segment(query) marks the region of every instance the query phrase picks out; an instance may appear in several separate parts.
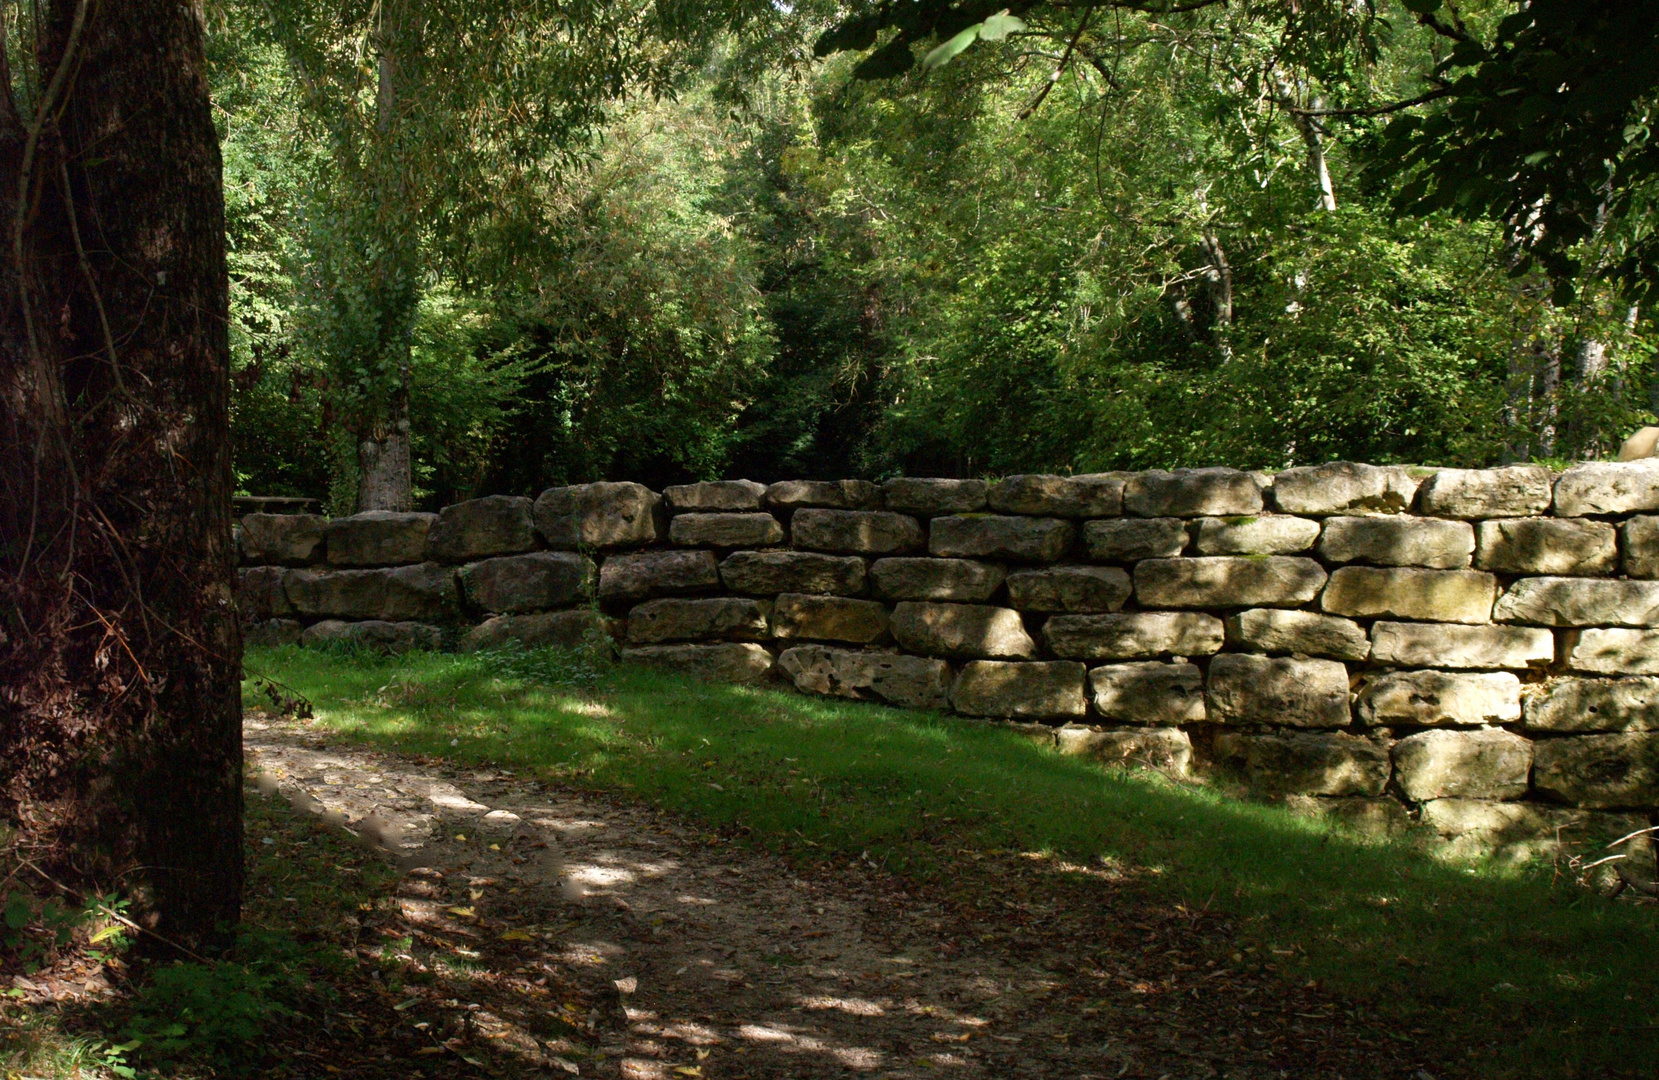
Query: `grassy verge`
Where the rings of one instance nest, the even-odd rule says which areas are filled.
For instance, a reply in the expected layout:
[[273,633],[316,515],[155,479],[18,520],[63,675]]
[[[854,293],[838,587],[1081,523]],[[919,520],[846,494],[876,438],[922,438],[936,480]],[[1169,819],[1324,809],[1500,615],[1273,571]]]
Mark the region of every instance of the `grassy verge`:
[[1404,845],[1369,843],[1326,824],[1152,778],[1109,771],[1064,757],[997,726],[764,690],[697,683],[647,671],[620,669],[566,685],[556,657],[415,656],[394,660],[285,649],[250,655],[250,666],[282,679],[315,703],[319,723],[345,736],[410,753],[512,766],[569,783],[633,795],[801,859],[865,858],[922,882],[951,875],[974,852],[1039,851],[1121,867],[1149,893],[1188,906],[1227,913],[1282,958],[1286,977],[1318,980],[1400,1023],[1485,1047],[1502,1057],[1470,1066],[1475,1076],[1640,1076],[1653,1059],[1659,998],[1659,932],[1652,909],[1605,901],[1543,873],[1446,865]]

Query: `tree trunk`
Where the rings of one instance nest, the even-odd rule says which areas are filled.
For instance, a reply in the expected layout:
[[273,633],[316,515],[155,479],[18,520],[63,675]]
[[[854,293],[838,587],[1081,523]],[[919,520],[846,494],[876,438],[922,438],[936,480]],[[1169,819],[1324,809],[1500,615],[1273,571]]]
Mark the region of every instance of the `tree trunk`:
[[0,799],[38,855],[86,887],[120,888],[145,926],[161,937],[201,949],[238,919],[242,887],[240,637],[234,603],[228,391],[228,301],[220,159],[209,107],[202,34],[195,7],[168,0],[50,0],[41,34],[40,77],[21,116],[12,99],[10,72],[0,79],[0,267],[0,664]]

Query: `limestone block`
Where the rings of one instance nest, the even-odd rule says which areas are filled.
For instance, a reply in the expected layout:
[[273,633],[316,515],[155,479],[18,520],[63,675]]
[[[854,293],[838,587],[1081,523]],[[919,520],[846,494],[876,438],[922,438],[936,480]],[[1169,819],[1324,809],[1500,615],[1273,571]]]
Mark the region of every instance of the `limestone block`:
[[1265,608],[1243,611],[1228,618],[1226,625],[1227,642],[1236,648],[1253,652],[1299,655],[1356,661],[1366,660],[1370,652],[1370,642],[1363,628],[1351,620],[1307,611]]
[[237,609],[245,623],[257,620],[292,614],[293,609],[288,600],[284,588],[285,569],[279,566],[257,566],[237,570],[238,583],[236,597]]
[[1555,659],[1554,637],[1548,630],[1514,626],[1379,622],[1373,624],[1371,660],[1377,664],[1399,667],[1437,667],[1453,669],[1496,670],[1549,666]]
[[730,597],[662,598],[639,604],[630,611],[627,621],[627,639],[633,644],[651,644],[674,641],[692,641],[710,639],[750,640],[764,638],[769,630],[766,615],[759,601],[753,599]]
[[1494,616],[1499,621],[1548,626],[1583,626],[1614,625],[1638,627],[1659,626],[1659,581],[1607,580],[1561,577],[1536,577],[1516,580],[1495,605]]
[[896,604],[891,617],[890,632],[905,651],[927,655],[955,658],[1010,659],[1027,658],[1036,655],[1036,645],[1025,629],[1019,613],[1011,609],[991,606],[907,601]]
[[1023,662],[976,660],[965,664],[951,686],[951,701],[955,711],[972,716],[1039,719],[1083,716],[1086,710],[1084,683],[1086,670],[1083,664],[1069,661]]
[[1585,808],[1651,808],[1659,806],[1659,733],[1633,732],[1539,740],[1535,748],[1534,787],[1542,794]]
[[1468,522],[1407,516],[1333,517],[1326,520],[1318,549],[1320,556],[1331,563],[1362,562],[1385,566],[1418,566],[1439,569],[1459,569],[1469,566],[1475,545],[1474,530]]
[[875,483],[861,480],[813,481],[794,480],[775,483],[767,488],[765,502],[770,506],[786,511],[804,507],[817,507],[835,509],[872,509],[880,506],[881,490]]
[[1507,723],[1520,718],[1520,681],[1510,672],[1454,673],[1430,670],[1384,672],[1368,679],[1355,701],[1355,713],[1360,722],[1372,726],[1477,726]]
[[1220,619],[1201,612],[1134,612],[1136,613],[1057,615],[1049,618],[1043,628],[1043,636],[1050,650],[1060,657],[1083,660],[1114,660],[1152,658],[1163,656],[1201,656],[1219,652],[1224,640],[1224,628]]
[[427,535],[427,551],[430,558],[444,562],[463,562],[493,556],[515,554],[534,550],[538,545],[534,529],[532,500],[523,497],[489,496],[450,505],[442,509]]
[[772,669],[774,663],[772,655],[761,645],[753,643],[706,644],[651,645],[622,649],[621,659],[625,662],[666,668],[682,674],[711,681],[741,684],[755,683],[765,678]]
[[1152,518],[1091,521],[1084,524],[1083,537],[1091,559],[1103,562],[1134,562],[1149,558],[1180,556],[1188,541],[1186,522],[1178,518]]
[[443,643],[442,631],[437,627],[416,622],[372,620],[350,622],[338,620],[324,620],[306,628],[299,637],[300,645],[310,647],[337,642],[350,644],[374,652],[398,654],[419,650],[439,651]]
[[1497,582],[1495,576],[1482,571],[1346,566],[1333,571],[1322,598],[1322,608],[1326,613],[1359,617],[1386,617],[1415,620],[1479,624],[1491,621]]
[[779,666],[802,692],[841,697],[878,700],[900,707],[943,711],[949,707],[950,667],[943,660],[888,653],[859,652],[816,645],[804,645],[785,650],[778,659]]
[[1421,481],[1408,469],[1400,466],[1378,466],[1347,462],[1288,468],[1274,476],[1271,490],[1275,506],[1284,513],[1314,515],[1400,513],[1409,509]]
[[1412,735],[1396,743],[1392,749],[1396,780],[1407,798],[1415,802],[1444,798],[1513,799],[1525,795],[1533,762],[1533,742],[1509,732],[1497,729],[1469,731],[1431,730]]
[[259,646],[270,647],[299,644],[304,627],[298,620],[279,618],[272,618],[263,620],[245,621],[242,626],[243,642],[247,647]]
[[[1623,554],[1623,570],[1629,577],[1646,579],[1659,578],[1659,517],[1647,516],[1638,516],[1630,519],[1621,527]],[[1584,523],[1609,528],[1601,523]]]
[[724,548],[769,546],[783,543],[785,534],[782,524],[769,513],[717,513],[689,512],[676,515],[669,525],[670,542],[681,546]]
[[663,493],[664,499],[669,508],[675,512],[698,511],[718,512],[725,511],[755,511],[761,509],[767,486],[748,480],[704,482],[666,487]]
[[1549,471],[1539,466],[1524,465],[1482,470],[1454,469],[1439,469],[1422,484],[1419,494],[1422,513],[1438,517],[1471,520],[1485,518],[1521,517],[1547,513],[1551,503],[1551,484]]
[[1223,723],[1339,728],[1349,726],[1349,680],[1346,667],[1338,661],[1265,656],[1241,653],[1229,653],[1216,656],[1211,662],[1206,690],[1208,719]]
[[306,617],[337,617],[403,621],[453,618],[457,613],[458,593],[453,569],[433,562],[385,569],[338,570],[298,569],[286,572],[284,590],[295,611]]
[[771,595],[787,592],[846,595],[862,592],[865,586],[866,570],[864,561],[856,557],[792,551],[763,551],[759,552],[737,552],[727,557],[719,566],[721,581],[732,591],[754,595]]
[[1558,732],[1631,731],[1659,730],[1659,678],[1638,677],[1634,678],[1568,678],[1555,681],[1532,696],[1525,702],[1525,723],[1529,729]]
[[1614,527],[1606,523],[1576,519],[1523,518],[1479,522],[1475,564],[1481,569],[1510,574],[1597,576],[1611,574],[1618,565],[1618,544]]
[[1575,671],[1620,675],[1659,675],[1659,630],[1617,629],[1589,629],[1568,632],[1565,640],[1568,667]]
[[869,571],[875,590],[881,596],[895,600],[932,600],[978,602],[990,599],[1004,581],[1005,570],[999,565],[963,559],[915,558],[899,557],[875,560]]
[[256,513],[244,516],[241,520],[240,544],[244,560],[250,564],[270,564],[303,565],[312,561],[321,553],[320,549],[329,520],[319,515],[303,514],[292,515]]
[[425,558],[427,535],[437,515],[426,513],[399,513],[387,511],[370,511],[330,521],[325,529],[325,545],[328,564],[341,567],[365,567],[403,565],[421,562]]
[[1319,537],[1321,529],[1320,522],[1310,519],[1279,514],[1251,517],[1203,518],[1198,524],[1195,549],[1199,555],[1259,555],[1292,554],[1307,551]]
[[596,549],[636,547],[656,541],[660,536],[661,497],[642,485],[630,482],[600,482],[548,489],[537,498],[534,507],[535,526],[548,546],[557,550]]
[[1102,764],[1149,768],[1176,778],[1184,778],[1189,774],[1193,753],[1190,737],[1179,728],[1145,728],[1104,730],[1069,724],[1056,729],[1056,744],[1061,753],[1082,757]]
[[1331,797],[1292,795],[1284,797],[1284,805],[1292,812],[1335,822],[1355,832],[1374,837],[1398,837],[1410,832],[1412,822],[1407,808],[1397,800],[1387,797]]
[[1316,597],[1328,578],[1323,566],[1311,559],[1291,556],[1207,556],[1203,557],[1143,560],[1134,567],[1135,593],[1139,603],[1145,607],[1208,608],[1299,605]]
[[590,640],[597,641],[607,640],[605,618],[590,608],[576,608],[568,610],[492,617],[463,635],[460,645],[461,651],[470,652],[500,648],[511,640],[527,648],[551,648],[573,649]]
[[992,485],[986,498],[990,509],[1000,513],[1063,517],[1114,517],[1121,513],[1125,478],[1117,473],[1066,477],[1050,475],[1020,475],[1007,477]]
[[864,644],[877,642],[887,637],[890,615],[886,606],[875,601],[832,596],[785,593],[778,596],[772,612],[772,631],[775,638],[831,641]]
[[883,483],[882,494],[885,507],[894,511],[931,516],[940,514],[971,513],[985,509],[989,485],[984,480],[968,479],[895,478]]
[[468,564],[459,569],[459,577],[467,602],[480,610],[504,614],[567,606],[583,599],[592,585],[595,569],[591,560],[579,553],[560,551],[499,557]]
[[1630,462],[1591,462],[1575,466],[1562,473],[1555,486],[1555,515],[1562,517],[1625,514],[1633,512],[1659,510],[1659,459],[1649,458]]
[[1071,613],[1118,611],[1133,591],[1129,574],[1118,567],[1074,566],[1056,566],[1047,568],[1018,571],[1007,576],[1010,605],[1022,611]]
[[666,550],[617,554],[606,557],[599,571],[598,596],[604,601],[628,601],[644,599],[651,596],[690,593],[712,589],[721,583],[715,555],[707,550]]
[[1584,812],[1542,806],[1531,803],[1448,798],[1431,800],[1421,805],[1421,822],[1448,844],[1448,854],[1465,857],[1491,856],[1507,862],[1521,862],[1563,853],[1562,837],[1572,840],[1582,838],[1590,816]]
[[794,547],[850,554],[875,555],[892,555],[916,550],[924,547],[924,532],[916,517],[885,511],[852,511],[828,509],[803,509],[796,512],[791,521]]
[[1206,468],[1136,473],[1128,482],[1123,493],[1123,507],[1126,514],[1141,517],[1220,517],[1261,514],[1264,505],[1261,487],[1255,477],[1249,473],[1227,468]]
[[1119,723],[1165,725],[1201,722],[1206,718],[1203,687],[1203,674],[1197,666],[1189,663],[1165,663],[1152,661],[1106,665],[1089,671],[1089,682],[1096,710],[1105,720]]
[[1054,562],[1063,556],[1071,546],[1075,533],[1073,523],[1061,519],[987,515],[954,515],[934,518],[930,524],[929,552],[934,556],[1003,559],[1026,562]]
[[1247,734],[1224,732],[1216,736],[1213,747],[1217,760],[1238,769],[1251,789],[1262,794],[1336,796],[1381,796],[1390,776],[1389,749],[1378,741],[1340,733],[1311,733]]

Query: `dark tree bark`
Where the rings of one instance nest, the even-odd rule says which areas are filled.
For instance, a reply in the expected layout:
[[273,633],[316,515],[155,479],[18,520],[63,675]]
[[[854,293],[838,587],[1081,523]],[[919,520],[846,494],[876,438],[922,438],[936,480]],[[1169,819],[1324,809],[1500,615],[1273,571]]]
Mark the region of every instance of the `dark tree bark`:
[[242,886],[241,835],[240,638],[234,606],[228,423],[227,287],[220,158],[210,114],[202,35],[195,6],[168,0],[50,0],[36,80],[14,96],[8,72],[0,98],[0,584],[0,799],[36,855],[87,886],[119,887],[154,934],[199,949],[238,918]]

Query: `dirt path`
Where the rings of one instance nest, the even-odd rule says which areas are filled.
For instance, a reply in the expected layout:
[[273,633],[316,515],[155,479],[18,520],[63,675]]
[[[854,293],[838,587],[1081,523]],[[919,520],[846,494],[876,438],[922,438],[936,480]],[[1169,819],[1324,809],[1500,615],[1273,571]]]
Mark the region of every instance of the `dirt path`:
[[1102,871],[1014,857],[965,861],[961,880],[924,893],[910,892],[873,868],[801,878],[780,860],[715,838],[661,813],[527,782],[500,770],[457,772],[321,739],[301,723],[250,718],[245,733],[251,767],[292,802],[380,840],[408,870],[399,897],[405,920],[446,940],[512,939],[533,928],[544,965],[604,993],[617,1007],[597,1030],[601,1051],[580,1059],[503,1021],[477,1020],[486,1037],[524,1044],[527,1055],[557,1071],[634,1080],[742,1077],[1000,1077],[1274,1080],[1314,1078],[1447,1079],[1409,1033],[1392,1035],[1316,986],[1293,987],[1271,969],[1272,959],[1236,952],[1230,926],[1217,918],[1147,901]]

